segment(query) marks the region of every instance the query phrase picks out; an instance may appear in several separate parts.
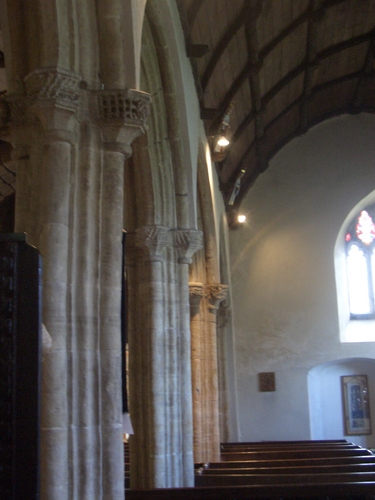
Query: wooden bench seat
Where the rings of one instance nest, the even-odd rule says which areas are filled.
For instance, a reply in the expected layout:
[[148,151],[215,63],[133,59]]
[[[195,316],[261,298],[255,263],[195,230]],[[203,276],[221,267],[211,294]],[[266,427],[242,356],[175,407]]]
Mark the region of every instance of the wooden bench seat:
[[313,446],[303,446],[295,445],[275,446],[277,445],[269,446],[251,446],[243,444],[239,446],[231,445],[221,445],[219,450],[223,453],[232,452],[257,452],[259,451],[266,452],[282,450],[289,451],[297,450],[316,451],[320,451],[331,450],[332,452],[338,450],[358,450],[363,449],[362,447],[352,443],[348,444],[343,444],[336,446],[319,445]]
[[307,447],[324,446],[332,447],[333,446],[351,445],[354,444],[344,439],[338,440],[319,440],[297,441],[265,441],[243,442],[229,442],[221,443],[220,446],[223,447],[242,446],[259,447],[263,448],[268,447],[297,446]]
[[203,467],[196,470],[196,475],[206,475],[225,474],[229,475],[234,474],[263,474],[267,475],[272,474],[307,474],[312,473],[316,474],[348,472],[375,472],[375,462],[373,463],[345,464],[331,465],[310,465],[300,466],[301,465],[287,466],[263,467],[255,466],[247,468],[243,467],[239,468],[231,468],[225,467],[226,463],[222,463],[220,468]]
[[337,484],[357,482],[375,482],[375,472],[353,472],[351,473],[342,473],[292,474],[236,474],[224,475],[226,474],[198,475],[195,476],[195,486],[222,486],[245,485],[268,484],[304,484],[307,486],[316,483],[324,483]]
[[308,499],[353,500],[375,500],[375,482],[366,482],[364,483],[322,484],[314,484],[307,487],[303,484],[283,485],[228,486],[185,488],[152,489],[146,490],[137,490],[131,489],[126,492],[126,500],[295,500]]
[[221,452],[220,457],[221,461],[239,461],[260,460],[288,458],[302,458],[314,458],[354,456],[365,455],[373,455],[370,451],[360,447],[353,449],[310,449],[299,449],[250,451],[232,451],[234,452],[227,451]]
[[277,459],[263,460],[225,461],[227,462],[214,462],[207,464],[196,464],[196,468],[207,466],[211,468],[234,468],[264,467],[291,466],[298,465],[302,466],[317,465],[332,465],[364,463],[375,463],[375,455],[370,454],[368,455],[364,455],[344,457],[334,457],[312,458]]

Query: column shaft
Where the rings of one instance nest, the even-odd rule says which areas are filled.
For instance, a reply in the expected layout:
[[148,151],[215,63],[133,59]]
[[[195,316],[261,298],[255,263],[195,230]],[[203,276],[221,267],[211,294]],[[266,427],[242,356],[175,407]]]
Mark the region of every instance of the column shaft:
[[67,281],[69,238],[69,206],[70,184],[71,144],[64,141],[52,141],[44,144],[42,164],[43,182],[40,195],[43,200],[40,221],[39,249],[43,258],[43,321],[52,338],[52,349],[45,357],[43,369],[42,402],[42,498],[58,500],[69,500],[70,494],[67,487],[69,474],[69,460],[68,435],[69,421],[66,397],[72,391],[68,377],[69,367],[66,348],[67,330]]
[[101,390],[100,395],[101,411],[103,482],[103,499],[123,500],[124,495],[124,483],[122,479],[124,466],[123,458],[122,429],[121,378],[121,283],[123,200],[124,155],[120,152],[114,151],[105,151],[103,164],[101,233],[100,244],[100,341],[99,345],[100,353],[100,382]]

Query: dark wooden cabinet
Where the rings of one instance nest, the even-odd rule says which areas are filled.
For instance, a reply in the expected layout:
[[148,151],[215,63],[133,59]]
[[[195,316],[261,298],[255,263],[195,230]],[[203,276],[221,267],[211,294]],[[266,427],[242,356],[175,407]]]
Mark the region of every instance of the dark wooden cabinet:
[[40,406],[41,378],[41,259],[38,251],[26,243],[25,234],[0,234],[0,499],[5,500],[26,500],[39,499],[40,481]]

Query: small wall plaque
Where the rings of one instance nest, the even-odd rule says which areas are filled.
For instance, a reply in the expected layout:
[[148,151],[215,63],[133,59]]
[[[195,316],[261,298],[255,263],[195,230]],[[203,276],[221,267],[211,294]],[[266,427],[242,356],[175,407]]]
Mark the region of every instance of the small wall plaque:
[[263,373],[259,373],[259,391],[262,392],[272,392],[276,390],[275,383],[275,372],[261,372]]

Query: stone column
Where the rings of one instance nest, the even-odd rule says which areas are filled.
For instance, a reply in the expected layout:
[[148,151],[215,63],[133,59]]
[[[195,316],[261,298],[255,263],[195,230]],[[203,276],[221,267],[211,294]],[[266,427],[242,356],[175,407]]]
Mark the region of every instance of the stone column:
[[121,370],[122,356],[121,347],[121,318],[120,314],[121,304],[121,275],[122,241],[123,178],[125,158],[130,154],[125,144],[113,142],[104,142],[101,203],[102,210],[101,221],[99,274],[100,292],[99,306],[100,310],[100,336],[99,340],[100,358],[100,370],[99,382],[101,390],[100,411],[102,418],[101,424],[102,428],[103,478],[103,498],[122,499],[124,493],[121,478],[123,471],[123,447],[120,446],[122,439]]
[[[188,265],[195,250],[200,247],[202,236],[200,231],[188,230],[171,230],[163,226],[148,226],[137,229],[136,235],[127,235],[127,264],[129,284],[129,341],[130,405],[134,434],[130,439],[131,469],[131,485],[136,488],[193,486],[194,476],[192,442],[192,414],[188,285]],[[142,248],[143,252],[137,252],[131,243],[131,239],[138,248]]]
[[[38,219],[33,225],[34,232],[30,236],[43,257],[43,322],[53,338],[52,348],[45,356],[43,367],[41,441],[42,439],[42,498],[65,500],[69,499],[69,464],[67,458],[69,454],[69,417],[66,398],[70,391],[69,366],[66,344],[68,329],[68,286],[69,220],[71,149],[74,141],[75,114],[79,100],[78,77],[69,72],[49,68],[32,72],[25,79],[27,95],[11,101],[13,116],[24,121],[30,127],[31,122],[38,131],[38,144],[42,145],[41,150],[40,165],[33,172],[39,182],[38,200],[33,192],[31,204],[39,208],[34,214]],[[30,215],[25,207],[20,205],[17,209],[17,228],[30,229]],[[28,165],[19,163],[21,170],[21,196],[28,195],[30,201],[30,193],[25,193],[27,181],[23,176],[27,175],[22,169]]]
[[229,425],[228,391],[226,373],[226,353],[227,331],[231,315],[231,308],[226,305],[226,301],[223,300],[220,304],[217,314],[217,330],[218,370],[219,409],[220,437],[220,442],[227,442],[229,439],[228,429]]
[[192,378],[193,423],[193,440],[194,462],[198,462],[202,461],[202,441],[203,437],[202,422],[202,393],[201,389],[202,371],[202,322],[200,312],[200,304],[204,294],[204,283],[192,282],[189,285],[190,307],[191,352]]
[[[27,137],[27,130],[33,130],[34,140],[28,142],[34,153],[30,160],[34,189],[29,193],[30,207],[35,211],[31,215],[23,205],[18,208],[17,228],[33,228],[28,236],[41,252],[43,259],[43,321],[52,338],[52,348],[44,356],[42,380],[42,499],[47,500],[79,500],[83,499],[120,500],[124,498],[121,398],[121,363],[120,318],[124,159],[131,154],[130,144],[134,138],[145,130],[144,122],[150,108],[150,95],[141,92],[126,90],[99,92],[80,89],[79,76],[59,69],[50,68],[36,71],[25,77],[27,95],[9,97],[13,118],[9,127],[11,135],[15,133],[17,145],[21,125]],[[78,123],[77,116],[86,118],[84,125]],[[29,159],[17,155],[18,164]],[[21,177],[23,190],[28,180]],[[82,106],[82,113],[75,113]],[[21,168],[29,168],[26,162]]]
[[208,300],[208,306],[206,314],[205,365],[208,376],[205,381],[206,384],[205,389],[206,394],[205,403],[205,421],[207,426],[206,431],[206,448],[208,456],[208,461],[219,461],[220,455],[220,440],[219,417],[218,371],[217,358],[217,312],[220,302],[226,298],[227,294],[228,286],[220,284],[211,284],[206,286],[206,296]]
[[123,209],[124,162],[131,154],[131,144],[135,137],[144,132],[146,119],[149,111],[150,103],[149,94],[130,90],[98,91],[96,97],[98,123],[101,127],[104,146],[101,201],[100,270],[100,298],[99,302],[100,312],[100,373],[103,465],[103,498],[123,500],[123,466],[121,379],[122,354],[121,349],[121,289]]
[[174,244],[177,251],[178,259],[178,284],[180,309],[179,320],[179,347],[180,385],[179,389],[181,396],[180,409],[181,421],[182,453],[182,484],[185,486],[194,486],[193,429],[192,399],[191,350],[190,316],[189,305],[189,288],[188,279],[189,271],[188,267],[192,262],[192,257],[194,253],[202,247],[203,239],[202,231],[185,229],[174,231]]
[[[194,458],[196,462],[218,461],[220,456],[219,404],[218,381],[217,336],[217,312],[220,302],[226,298],[228,286],[219,284],[205,285],[202,291],[204,300],[200,310],[192,308],[191,313],[192,347],[192,376],[194,411]],[[201,290],[200,286],[192,283],[190,288],[192,298],[200,296]]]
[[168,460],[170,428],[174,422],[167,421],[165,414],[170,406],[168,384],[174,373],[166,373],[168,347],[166,335],[167,311],[164,269],[165,249],[169,243],[169,229],[163,226],[147,226],[137,229],[135,245],[144,252],[137,255],[138,270],[138,282],[135,289],[130,285],[135,294],[129,305],[134,305],[138,313],[137,324],[133,324],[134,330],[129,331],[130,410],[134,432],[130,442],[131,464],[131,481],[134,488],[168,487],[169,464]]

